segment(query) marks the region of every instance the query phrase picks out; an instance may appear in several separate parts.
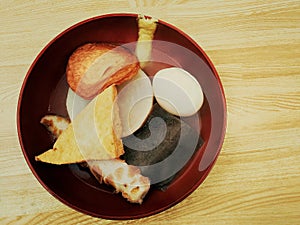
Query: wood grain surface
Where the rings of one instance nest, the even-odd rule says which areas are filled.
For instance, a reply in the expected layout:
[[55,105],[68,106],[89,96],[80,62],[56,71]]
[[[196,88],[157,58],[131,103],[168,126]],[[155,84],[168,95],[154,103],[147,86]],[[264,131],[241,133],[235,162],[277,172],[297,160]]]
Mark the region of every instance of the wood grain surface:
[[[141,224],[286,224],[300,224],[300,0],[246,0],[240,1],[156,0],[78,1],[38,0],[34,1],[0,0],[0,21],[1,25],[0,36],[0,99],[1,103],[0,110],[0,224]],[[187,33],[205,50],[215,65],[224,86],[227,102],[228,114],[227,131],[223,148],[215,166],[203,184],[187,198],[175,206],[159,214],[138,220],[114,221],[94,218],[75,211],[64,205],[49,194],[38,182],[28,168],[19,145],[16,127],[16,111],[19,92],[26,73],[30,65],[39,52],[51,39],[70,26],[78,22],[91,17],[112,12],[125,12],[142,13],[156,17],[173,24]]]

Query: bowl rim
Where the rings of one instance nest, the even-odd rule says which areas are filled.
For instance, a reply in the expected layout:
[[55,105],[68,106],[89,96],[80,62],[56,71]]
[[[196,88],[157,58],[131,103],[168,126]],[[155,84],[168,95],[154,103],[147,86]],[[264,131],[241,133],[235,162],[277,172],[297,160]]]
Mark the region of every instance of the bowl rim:
[[[16,115],[18,139],[25,159],[28,166],[35,177],[38,181],[50,194],[63,203],[69,207],[77,211],[91,216],[105,219],[120,220],[136,219],[150,216],[164,211],[179,203],[195,191],[206,178],[215,164],[218,157],[221,151],[224,142],[227,126],[227,107],[224,89],[220,79],[219,75],[212,62],[205,51],[187,34],[180,29],[173,25],[158,18],[158,23],[166,26],[179,33],[196,47],[201,53],[207,62],[211,69],[219,85],[219,89],[221,90],[222,107],[224,115],[220,140],[216,152],[215,156],[213,160],[206,170],[202,177],[184,194],[171,203],[165,206],[158,209],[135,216],[111,216],[101,215],[79,207],[67,201],[51,190],[42,180],[34,169],[25,150],[25,148],[22,137],[20,123],[21,116],[20,113],[22,102],[24,90],[27,84],[28,79],[33,69],[40,58],[51,45],[55,42],[61,37],[70,31],[76,28],[89,22],[105,18],[116,17],[129,17],[138,18],[142,14],[132,13],[109,13],[92,17],[81,21],[74,24],[61,32],[57,35],[49,42],[45,45],[32,62],[23,80],[22,87],[21,85],[17,106],[17,115]],[[188,172],[192,165],[188,165],[182,175],[183,176]],[[154,17],[143,15],[150,18],[154,18]]]

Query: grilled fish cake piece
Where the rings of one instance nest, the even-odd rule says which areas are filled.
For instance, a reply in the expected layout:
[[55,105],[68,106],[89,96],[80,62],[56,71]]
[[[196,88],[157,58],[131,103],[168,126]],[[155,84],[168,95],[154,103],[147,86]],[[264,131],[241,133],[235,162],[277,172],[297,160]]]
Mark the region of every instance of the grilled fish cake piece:
[[104,89],[113,84],[117,85],[122,83],[125,81],[130,79],[137,74],[139,67],[139,62],[136,56],[124,47],[105,43],[88,43],[77,48],[69,58],[66,70],[67,82],[73,91],[85,99],[91,99],[104,90]]

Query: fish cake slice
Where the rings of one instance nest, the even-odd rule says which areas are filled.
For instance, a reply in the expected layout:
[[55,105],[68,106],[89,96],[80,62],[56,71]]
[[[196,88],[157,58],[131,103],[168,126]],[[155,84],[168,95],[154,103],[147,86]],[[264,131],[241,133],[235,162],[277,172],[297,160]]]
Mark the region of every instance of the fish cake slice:
[[139,67],[139,62],[135,55],[125,48],[124,47],[105,43],[87,43],[77,48],[69,58],[66,70],[67,81],[72,90],[77,94],[85,99],[91,99],[108,87],[113,84],[117,85],[122,83],[125,81],[130,79],[137,74]]

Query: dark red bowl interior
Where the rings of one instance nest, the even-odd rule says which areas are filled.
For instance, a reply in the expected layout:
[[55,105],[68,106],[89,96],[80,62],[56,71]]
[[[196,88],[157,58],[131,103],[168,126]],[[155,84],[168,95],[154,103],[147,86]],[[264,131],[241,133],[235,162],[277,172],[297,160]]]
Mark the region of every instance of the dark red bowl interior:
[[[88,42],[102,42],[127,43],[136,41],[138,36],[137,15],[133,14],[110,14],[86,20],[73,26],[60,34],[44,48],[34,61],[27,74],[20,93],[17,115],[18,131],[20,143],[25,157],[30,168],[39,181],[53,196],[74,209],[93,216],[112,219],[127,219],[145,217],[162,211],[181,201],[199,186],[208,174],[212,167],[220,151],[224,138],[226,123],[226,108],[224,94],[220,80],[212,63],[202,49],[190,38],[186,34],[174,27],[160,20],[154,38],[154,39],[170,42],[189,49],[196,57],[190,58],[164,46],[160,46],[160,50],[168,54],[185,69],[194,75],[201,85],[205,96],[205,102],[199,113],[201,129],[201,133],[204,143],[185,167],[177,178],[165,192],[151,189],[141,205],[129,203],[118,194],[113,194],[110,188],[102,187],[92,178],[87,176],[84,171],[80,171],[76,165],[55,166],[34,161],[34,157],[48,149],[54,144],[51,136],[39,122],[44,115],[54,113],[67,116],[65,101],[68,86],[65,77],[65,70],[68,58],[77,47]],[[150,68],[148,72],[153,73],[160,68]]]

